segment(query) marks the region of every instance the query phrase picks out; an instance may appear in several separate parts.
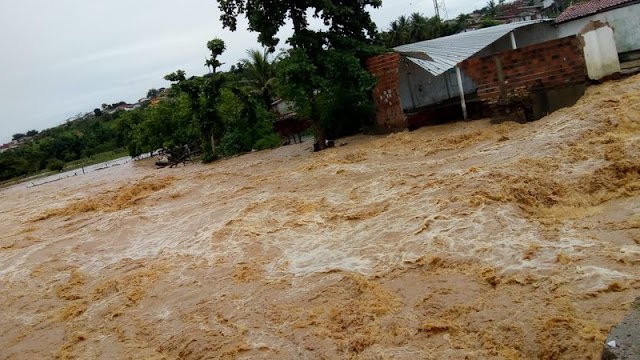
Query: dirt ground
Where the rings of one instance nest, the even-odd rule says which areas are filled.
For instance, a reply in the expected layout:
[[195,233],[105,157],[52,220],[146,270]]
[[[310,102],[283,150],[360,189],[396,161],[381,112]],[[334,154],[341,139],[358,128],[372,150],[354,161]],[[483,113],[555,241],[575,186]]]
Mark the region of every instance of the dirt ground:
[[313,154],[310,142],[242,156],[211,164],[156,170],[149,161],[130,164],[29,189],[22,184],[0,191],[0,359],[94,358],[197,359],[205,358],[316,359],[341,358],[381,359],[597,359],[610,328],[622,320],[640,291],[640,76],[590,87],[582,101],[532,124],[492,124],[488,121],[461,122],[385,136],[357,136],[341,140],[348,145]]
[[615,326],[609,334],[607,338],[602,360],[627,360],[640,359],[640,297],[632,306],[630,311],[623,321]]

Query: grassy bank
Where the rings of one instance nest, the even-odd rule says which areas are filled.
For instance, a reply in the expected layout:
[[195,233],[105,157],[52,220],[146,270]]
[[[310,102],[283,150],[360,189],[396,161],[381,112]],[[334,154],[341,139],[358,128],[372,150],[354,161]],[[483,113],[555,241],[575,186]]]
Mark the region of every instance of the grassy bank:
[[[109,151],[93,155],[89,157],[66,163],[62,172],[70,171],[84,167],[106,162],[128,156],[128,152],[125,150],[116,152]],[[24,182],[37,180],[57,173],[56,171],[42,170],[40,172],[23,177],[10,179],[2,182],[0,182],[0,188],[3,188]]]
[[123,149],[123,150],[117,152],[111,151],[96,154],[90,157],[66,163],[63,171],[69,171],[83,167],[97,164],[109,161],[128,156],[129,155],[127,151]]

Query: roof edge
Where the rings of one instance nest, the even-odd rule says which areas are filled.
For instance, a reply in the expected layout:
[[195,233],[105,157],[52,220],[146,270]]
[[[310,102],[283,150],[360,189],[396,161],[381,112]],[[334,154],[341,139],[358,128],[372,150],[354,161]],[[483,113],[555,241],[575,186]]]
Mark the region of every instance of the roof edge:
[[579,6],[586,3],[580,3],[573,5],[567,9],[557,17],[554,21],[555,24],[561,24],[591,16],[605,12],[637,4],[640,4],[640,0],[635,0],[626,2],[601,9],[575,17],[564,19],[558,20],[562,15],[562,14],[570,9],[575,6]]

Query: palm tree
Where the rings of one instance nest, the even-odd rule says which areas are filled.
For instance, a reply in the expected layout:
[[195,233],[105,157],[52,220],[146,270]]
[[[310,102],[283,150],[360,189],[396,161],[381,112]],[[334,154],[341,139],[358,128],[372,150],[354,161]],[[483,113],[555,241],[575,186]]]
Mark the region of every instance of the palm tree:
[[423,16],[422,14],[416,12],[411,14],[409,19],[410,35],[411,33],[410,41],[414,42],[426,40],[430,38],[431,33],[429,25],[429,19]]
[[405,16],[400,16],[399,18],[391,23],[389,32],[390,34],[390,39],[392,43],[392,46],[402,45],[411,42],[411,31],[409,19]]
[[270,107],[272,100],[273,87],[276,80],[275,65],[277,58],[271,59],[270,54],[266,49],[263,50],[251,49],[247,51],[248,58],[241,60],[245,70],[247,87],[249,92],[259,98],[265,105],[267,109]]
[[442,22],[439,17],[428,17],[416,12],[407,17],[401,16],[390,24],[390,29],[384,33],[382,38],[387,46],[392,47],[400,45],[432,39],[454,33],[456,29],[448,29]]
[[495,0],[489,0],[485,8],[486,8],[486,15],[487,17],[492,19],[499,15],[499,9],[498,4],[496,4]]

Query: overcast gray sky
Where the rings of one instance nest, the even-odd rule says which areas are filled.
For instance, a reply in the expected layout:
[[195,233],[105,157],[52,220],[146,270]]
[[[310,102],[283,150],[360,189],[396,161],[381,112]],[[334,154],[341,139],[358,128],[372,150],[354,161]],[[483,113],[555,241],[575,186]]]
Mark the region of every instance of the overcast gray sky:
[[[148,89],[168,86],[162,76],[178,69],[185,69],[189,75],[201,75],[207,71],[203,65],[207,55],[206,42],[215,36],[225,40],[228,48],[222,58],[227,67],[244,57],[246,49],[259,47],[256,35],[245,30],[245,21],[234,34],[221,28],[216,0],[20,0],[0,0],[0,143],[10,141],[12,134],[33,129],[40,130],[60,124],[70,117],[81,112],[88,112],[104,103],[121,101],[134,102],[145,96]],[[380,29],[386,29],[391,21],[399,16],[419,12],[432,17],[434,13],[432,0],[384,0],[382,8],[372,11],[372,16]],[[449,18],[483,7],[486,1],[470,0],[446,0]]]

